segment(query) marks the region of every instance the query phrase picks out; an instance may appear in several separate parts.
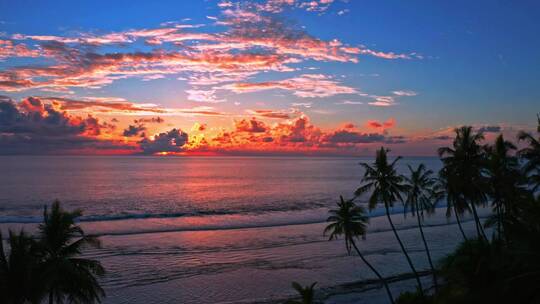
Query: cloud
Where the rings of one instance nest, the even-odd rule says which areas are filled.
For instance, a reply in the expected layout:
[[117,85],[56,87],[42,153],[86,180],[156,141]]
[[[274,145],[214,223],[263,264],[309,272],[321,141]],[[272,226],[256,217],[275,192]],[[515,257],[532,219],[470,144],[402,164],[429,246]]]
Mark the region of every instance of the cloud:
[[188,141],[188,134],[176,128],[169,131],[157,134],[151,138],[145,138],[139,142],[139,146],[144,154],[169,153],[173,153],[182,152],[184,149],[184,147]]
[[353,94],[357,93],[356,89],[340,84],[328,76],[320,74],[304,74],[297,77],[282,80],[253,83],[236,83],[219,87],[222,89],[226,89],[236,93],[243,93],[254,92],[272,89],[278,89],[291,91],[296,96],[304,98],[327,97],[340,94]]
[[134,123],[155,123],[159,124],[164,122],[165,120],[162,118],[158,116],[159,117],[144,118],[136,119],[135,118]]
[[196,123],[192,126],[191,131],[201,132],[206,130],[207,128],[207,124],[202,123],[198,123],[198,122]]
[[340,102],[338,102],[334,104],[341,105],[360,105],[364,104],[364,102],[358,101],[345,100]]
[[[42,101],[53,105],[63,111],[98,113],[124,115],[153,115],[157,114],[171,116],[224,116],[228,114],[217,111],[212,107],[206,106],[201,106],[190,108],[164,108],[152,103],[138,103],[130,102],[120,98],[110,97],[99,97],[85,98],[84,100],[61,97],[49,97],[43,96],[38,98]],[[164,121],[161,117],[145,118],[133,122],[137,123],[147,122],[154,123],[160,123]]]
[[55,105],[60,109],[66,111],[81,111],[85,110],[96,113],[120,113],[143,114],[167,113],[167,110],[160,108],[153,104],[138,104],[115,98],[91,98],[87,100],[82,100],[60,97],[44,97],[37,97],[44,102],[49,102]]
[[502,129],[501,126],[495,125],[487,125],[478,128],[478,132],[487,133],[500,133]]
[[143,133],[146,129],[147,128],[143,125],[141,124],[139,125],[129,125],[128,128],[123,131],[123,136],[128,137],[140,136],[144,137],[144,133]]
[[393,128],[396,124],[396,122],[394,118],[391,118],[384,122],[380,122],[376,120],[368,120],[366,124],[366,125],[368,128],[377,129],[384,129]]
[[263,121],[259,121],[255,118],[253,118],[249,120],[245,119],[240,120],[235,123],[235,127],[237,132],[241,132],[258,133],[267,132],[268,128]]
[[215,94],[215,90],[185,90],[188,95],[188,99],[192,101],[198,102],[215,103],[225,102],[225,100],[216,98]]
[[296,107],[298,107],[311,108],[313,104],[312,102],[294,102],[296,103],[291,103],[291,106]]
[[335,131],[329,134],[325,135],[324,140],[331,143],[364,143],[385,142],[385,136],[381,134],[373,133],[362,133],[355,131],[348,130],[344,129],[345,130],[341,130]]
[[109,150],[118,149],[129,150],[133,148],[111,140],[104,140],[100,139],[101,134],[113,132],[114,126],[105,122],[101,122],[93,116],[82,117],[70,115],[51,105],[43,102],[40,98],[29,97],[17,103],[3,96],[0,100],[0,154],[45,154],[57,151],[72,151],[84,149],[92,149]]
[[419,94],[415,92],[410,90],[399,90],[397,91],[393,91],[393,94],[399,96],[415,96]]
[[392,106],[396,104],[395,99],[393,96],[379,96],[373,95],[375,96],[370,96],[374,99],[372,100],[374,101],[368,102],[369,105],[381,107],[385,107]]
[[[336,39],[324,40],[310,35],[303,28],[279,15],[285,9],[301,9],[320,13],[326,11],[334,1],[330,0],[270,0],[262,2],[222,1],[216,2],[222,13],[212,18],[219,27],[217,31],[200,30],[206,25],[180,22],[167,22],[156,28],[141,28],[101,34],[82,32],[70,36],[56,35],[27,35],[19,33],[0,41],[0,59],[15,57],[42,57],[47,59],[46,63],[17,65],[0,71],[0,90],[12,92],[34,89],[45,91],[67,91],[73,88],[99,89],[123,79],[134,78],[146,81],[168,77],[186,79],[193,87],[187,91],[189,100],[216,103],[224,100],[212,89],[204,86],[216,86],[235,83],[229,88],[239,90],[253,77],[271,71],[279,73],[295,71],[298,63],[309,61],[357,63],[359,56],[365,55],[388,59],[410,59],[419,57],[415,53],[403,54],[371,50],[362,45],[349,45]],[[328,76],[318,80],[323,89],[319,91],[313,88],[293,88],[301,84],[295,82],[313,82],[312,76],[303,76],[273,83],[277,88],[290,90],[300,97],[323,97],[350,92],[356,89],[338,84]],[[122,46],[113,53],[109,52],[111,47]],[[262,89],[264,84],[252,88]]]
[[[63,103],[43,100],[35,97],[28,97],[17,103],[6,96],[0,96],[0,154],[37,154],[58,153],[113,154],[117,153],[132,154],[140,153],[147,154],[194,153],[203,152],[248,154],[252,153],[279,154],[354,154],[374,143],[397,144],[407,141],[404,137],[388,135],[385,129],[394,124],[392,119],[379,124],[382,132],[367,132],[359,129],[352,123],[347,123],[338,129],[325,131],[314,125],[308,116],[294,110],[287,111],[273,110],[253,110],[258,116],[236,120],[229,130],[223,129],[217,134],[204,123],[195,123],[191,129],[196,135],[189,136],[186,132],[176,128],[149,136],[145,123],[152,123],[163,119],[156,117],[134,119],[135,124],[129,124],[119,130],[112,124],[92,116],[80,116],[72,115],[62,109]],[[271,124],[260,119],[280,119]],[[203,107],[192,111],[213,111]],[[104,103],[94,98],[91,102]],[[139,141],[132,138],[143,137]],[[110,122],[120,123],[117,119]]]
[[6,58],[15,57],[36,57],[40,56],[39,50],[31,49],[24,44],[17,44],[10,40],[6,40],[0,39],[0,61]]
[[247,112],[253,115],[266,118],[287,119],[291,118],[291,114],[295,114],[297,112],[293,111],[275,110],[264,109],[260,109],[258,110],[247,110]]
[[406,54],[397,54],[393,52],[385,52],[372,50],[364,47],[362,47],[355,50],[351,50],[352,53],[353,51],[358,54],[368,55],[384,59],[410,59],[415,55],[411,54],[412,55]]

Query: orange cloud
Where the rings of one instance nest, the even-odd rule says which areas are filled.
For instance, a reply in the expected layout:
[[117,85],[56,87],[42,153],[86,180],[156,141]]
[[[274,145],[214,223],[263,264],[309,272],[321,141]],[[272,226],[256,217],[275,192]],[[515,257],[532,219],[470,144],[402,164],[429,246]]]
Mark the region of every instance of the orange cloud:
[[236,132],[262,133],[268,131],[268,129],[264,122],[260,121],[259,121],[255,118],[253,118],[249,120],[245,119],[235,122]]
[[[335,130],[322,130],[311,122],[308,116],[298,112],[298,116],[293,118],[280,118],[273,114],[281,112],[274,110],[257,110],[262,116],[236,120],[230,129],[222,129],[217,134],[204,123],[196,123],[190,130],[195,133],[190,135],[176,127],[166,131],[160,130],[153,136],[144,124],[162,121],[159,117],[133,119],[134,124],[125,125],[121,128],[117,128],[118,120],[111,120],[110,124],[91,115],[82,116],[70,114],[66,109],[77,110],[97,109],[97,113],[123,113],[131,116],[133,110],[139,115],[142,107],[123,101],[96,99],[89,101],[80,101],[55,98],[47,99],[28,97],[17,103],[5,97],[0,97],[0,154],[11,153],[96,153],[101,154],[114,153],[131,154],[135,153],[158,154],[210,153],[217,154],[223,153],[246,154],[254,153],[275,154],[354,154],[376,144],[403,144],[407,139],[403,137],[389,135],[385,129],[395,125],[393,118],[383,123],[370,122],[370,126],[381,130],[381,132],[367,132],[360,130],[352,123],[348,123]],[[153,111],[158,109],[164,116],[173,113],[204,113],[204,115],[220,115],[205,107],[190,109],[163,109],[152,106]],[[270,118],[279,120],[273,124],[263,120]]]
[[396,124],[396,122],[394,118],[391,118],[384,122],[380,122],[375,120],[368,120],[366,124],[366,125],[368,128],[377,129],[386,129],[393,128]]

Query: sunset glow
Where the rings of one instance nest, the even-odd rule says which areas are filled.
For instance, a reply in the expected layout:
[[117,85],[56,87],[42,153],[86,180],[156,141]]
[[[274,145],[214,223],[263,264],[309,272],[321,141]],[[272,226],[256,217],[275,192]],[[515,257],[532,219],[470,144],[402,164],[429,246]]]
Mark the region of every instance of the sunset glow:
[[[126,8],[119,4],[109,5],[100,17],[81,20],[69,3],[39,4],[4,2],[0,7],[0,154],[144,154],[169,155],[371,155],[375,148],[385,145],[404,155],[434,155],[437,147],[448,143],[453,127],[468,123],[488,134],[502,131],[513,136],[520,130],[530,130],[535,126],[524,124],[532,106],[537,104],[540,91],[534,80],[540,76],[532,63],[540,60],[536,50],[539,43],[538,24],[531,24],[525,4],[499,22],[498,14],[504,11],[503,3],[487,7],[486,15],[457,18],[428,2],[419,10],[411,11],[405,3],[396,1],[385,9],[378,8],[375,21],[372,4],[358,1],[330,0],[306,1],[300,0],[212,1],[147,4]],[[489,32],[498,29],[526,36],[527,43],[513,45],[511,35],[490,36]],[[416,22],[412,25],[392,17],[394,11],[407,12]],[[435,17],[445,21],[430,24],[429,30],[418,25]],[[488,29],[482,25],[493,21],[495,25]]]

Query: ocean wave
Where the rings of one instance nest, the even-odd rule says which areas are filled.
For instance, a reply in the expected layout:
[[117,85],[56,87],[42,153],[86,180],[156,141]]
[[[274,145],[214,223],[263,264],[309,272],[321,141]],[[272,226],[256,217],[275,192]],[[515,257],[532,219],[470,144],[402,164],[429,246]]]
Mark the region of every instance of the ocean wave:
[[[133,235],[137,234],[196,231],[226,230],[256,228],[264,228],[325,223],[327,216],[327,207],[314,209],[295,211],[274,211],[258,213],[247,213],[212,211],[208,211],[189,213],[163,213],[125,214],[94,216],[86,216],[79,220],[89,234],[98,235]],[[41,217],[5,217],[0,217],[0,224],[28,224],[34,226],[42,221]],[[376,209],[369,213],[369,217],[375,219],[386,215],[384,209]],[[453,217],[436,223],[426,223],[426,226],[438,226],[447,225],[455,221]],[[388,232],[388,227],[371,227],[370,233]],[[397,224],[399,230],[416,228],[416,222],[410,224],[402,225]],[[403,208],[393,208],[392,215],[398,215],[403,213]],[[445,207],[439,207],[439,213],[445,213]],[[469,217],[461,219],[463,222],[470,221]],[[490,212],[486,208],[486,213],[480,217],[485,217]]]
[[[178,218],[186,217],[232,215],[262,215],[274,212],[288,212],[305,211],[319,209],[326,205],[319,202],[315,202],[310,204],[296,204],[278,207],[265,207],[257,209],[251,208],[223,210],[198,210],[190,212],[178,212],[156,213],[128,213],[106,214],[84,215],[77,219],[78,222],[94,222],[117,221],[126,220],[149,219]],[[0,224],[24,224],[41,223],[44,217],[40,216],[6,215],[2,217],[0,214]]]

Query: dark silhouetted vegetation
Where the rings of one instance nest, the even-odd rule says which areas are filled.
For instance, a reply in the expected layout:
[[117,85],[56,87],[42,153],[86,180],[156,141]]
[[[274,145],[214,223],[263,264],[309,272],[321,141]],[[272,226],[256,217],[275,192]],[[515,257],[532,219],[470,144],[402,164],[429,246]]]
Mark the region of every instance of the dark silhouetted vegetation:
[[293,281],[292,285],[293,289],[297,291],[300,296],[300,300],[289,300],[284,304],[312,304],[316,303],[314,299],[314,286],[318,283],[314,282],[309,286],[302,287],[299,283]]
[[[540,303],[540,196],[537,192],[540,188],[540,115],[538,121],[537,135],[524,132],[518,134],[518,141],[526,145],[521,149],[500,134],[492,144],[483,145],[484,135],[468,125],[455,130],[456,135],[451,147],[443,147],[438,150],[443,166],[437,176],[423,165],[413,168],[409,167],[409,174],[404,176],[397,174],[395,166],[400,157],[388,163],[388,149],[382,148],[377,151],[374,165],[361,163],[365,171],[361,186],[355,191],[355,198],[370,193],[367,203],[371,210],[381,203],[384,207],[390,226],[417,280],[417,290],[402,293],[394,302],[402,304]],[[454,215],[463,240],[456,250],[437,263],[433,262],[423,228],[424,216],[435,212],[435,203],[445,198],[447,204],[446,213],[448,217]],[[433,277],[433,289],[423,289],[417,272],[394,226],[389,210],[397,201],[404,204],[405,215],[409,212],[415,217]],[[387,282],[364,257],[358,249],[355,239],[359,237],[365,238],[368,220],[361,207],[350,200],[345,202],[342,197],[337,209],[332,211],[325,233],[330,232],[330,240],[343,234],[348,253],[353,248],[384,285],[393,304]],[[467,236],[462,225],[464,213],[471,213],[477,234],[473,237]],[[485,221],[481,220],[477,208],[486,206],[491,205],[492,213]]]
[[366,170],[362,179],[362,184],[355,192],[356,197],[372,191],[368,200],[370,210],[375,208],[378,204],[383,204],[386,214],[389,223],[401,249],[411,269],[415,275],[419,290],[423,293],[423,287],[420,278],[404,245],[393,223],[390,213],[390,209],[398,200],[403,201],[402,195],[407,189],[403,182],[403,176],[399,175],[396,170],[396,164],[402,157],[398,157],[390,163],[388,163],[387,154],[390,150],[382,148],[376,152],[375,164],[371,165],[367,163],[359,164]]
[[86,246],[99,247],[101,242],[95,237],[85,235],[83,230],[75,223],[75,219],[81,215],[81,211],[68,212],[61,208],[60,203],[57,201],[52,204],[50,212],[45,207],[43,223],[39,225],[37,236],[31,236],[22,231],[18,234],[10,231],[7,240],[9,252],[0,241],[0,293],[2,297],[2,303],[10,304],[29,303],[41,303],[45,301],[51,303],[99,303],[105,294],[96,278],[104,275],[105,271],[99,262],[94,260],[81,258],[82,251]]
[[355,239],[360,237],[365,238],[366,234],[367,226],[369,219],[366,215],[364,210],[361,206],[357,206],[352,200],[344,200],[341,195],[338,205],[338,209],[330,210],[329,213],[332,214],[328,217],[327,222],[332,222],[325,228],[324,233],[330,235],[328,240],[332,240],[340,236],[344,236],[345,244],[347,252],[350,254],[353,247],[362,260],[378,278],[385,288],[388,296],[391,303],[394,303],[393,297],[386,281],[376,269],[366,259],[357,246]]

